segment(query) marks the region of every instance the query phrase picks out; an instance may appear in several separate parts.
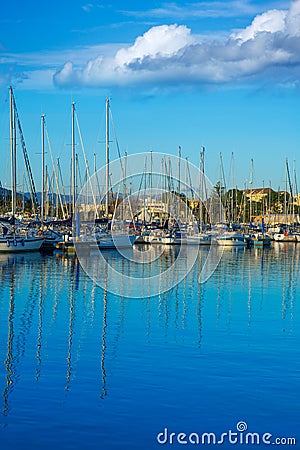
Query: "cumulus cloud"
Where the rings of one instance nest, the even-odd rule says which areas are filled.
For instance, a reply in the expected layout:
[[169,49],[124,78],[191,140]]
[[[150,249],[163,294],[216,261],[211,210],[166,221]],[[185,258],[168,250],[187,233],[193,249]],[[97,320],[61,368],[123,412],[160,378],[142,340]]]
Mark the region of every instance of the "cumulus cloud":
[[260,15],[256,16],[251,25],[242,30],[236,34],[232,34],[231,38],[240,40],[244,42],[250,39],[254,39],[258,34],[263,32],[274,33],[283,31],[285,27],[285,21],[287,15],[285,11],[279,10],[270,10]]
[[298,36],[300,36],[300,1],[298,0],[293,2],[286,16],[286,30],[289,35]]
[[153,27],[142,36],[137,38],[133,46],[126,49],[121,49],[116,53],[115,60],[118,66],[129,64],[133,61],[137,60],[141,60],[146,57],[156,58],[157,57],[163,57],[167,58],[177,53],[181,49],[193,43],[194,40],[190,34],[190,30],[186,26],[169,25],[171,26],[163,25],[161,26]]
[[139,84],[151,86],[172,85],[194,85],[206,83],[236,83],[254,79],[278,83],[297,83],[300,75],[300,0],[294,0],[288,10],[272,9],[256,16],[250,25],[243,29],[230,34],[226,40],[210,39],[202,39],[192,35],[191,30],[183,25],[165,25],[153,27],[136,39],[133,45],[121,48],[110,56],[106,55],[100,55],[89,60],[84,67],[77,66],[69,60],[54,76],[54,82],[59,86],[65,87],[72,86],[135,86]]

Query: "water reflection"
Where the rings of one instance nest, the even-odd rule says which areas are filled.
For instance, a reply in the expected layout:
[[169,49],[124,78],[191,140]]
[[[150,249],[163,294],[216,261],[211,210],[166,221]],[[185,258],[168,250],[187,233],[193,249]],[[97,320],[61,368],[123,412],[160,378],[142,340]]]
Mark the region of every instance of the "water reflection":
[[[101,372],[101,378],[102,384],[100,396],[102,399],[107,395],[106,380],[106,373],[105,362],[107,346],[106,342],[107,326],[107,312],[108,308],[107,301],[108,303],[107,296],[107,290],[105,289],[103,293],[103,319],[101,337],[101,358],[100,362]],[[107,272],[106,274],[105,281],[105,286],[106,284],[107,276]]]
[[[56,376],[63,380],[64,390],[70,393],[73,381],[82,376],[86,381],[91,376],[95,377],[99,397],[103,400],[109,395],[110,379],[121,353],[122,344],[133,332],[132,345],[138,329],[148,344],[170,342],[196,346],[200,349],[207,344],[206,335],[210,333],[212,316],[217,329],[234,330],[245,322],[245,329],[251,329],[254,320],[275,320],[279,314],[281,331],[292,333],[296,315],[295,302],[299,289],[299,273],[300,248],[294,245],[278,245],[269,249],[236,250],[231,248],[224,253],[221,262],[211,279],[206,284],[199,284],[199,274],[206,256],[205,250],[201,251],[197,262],[186,279],[169,292],[153,298],[147,296],[147,289],[141,293],[141,299],[124,299],[125,286],[119,285],[120,296],[114,296],[94,284],[81,269],[76,257],[57,255],[50,256],[32,255],[0,256],[0,280],[2,328],[1,335],[1,356],[6,371],[0,373],[2,379],[3,415],[7,417],[11,411],[12,395],[18,383],[25,377],[38,383],[49,378],[54,365]],[[162,271],[176,258],[176,250],[169,248],[158,263]],[[128,268],[114,252],[107,252],[106,258],[128,276]],[[140,265],[143,277],[149,270],[146,265]],[[108,270],[102,274],[107,284]],[[27,383],[23,379],[22,388]],[[30,367],[34,367],[34,376]]]
[[9,285],[9,303],[8,326],[7,351],[7,356],[4,362],[6,370],[6,382],[3,394],[3,414],[7,415],[9,408],[8,398],[10,393],[13,389],[14,384],[15,380],[14,355],[13,347],[14,343],[14,327],[15,305],[15,268],[13,263],[11,266],[11,279]]
[[38,316],[39,321],[38,324],[38,333],[37,337],[36,356],[37,361],[36,374],[36,380],[39,380],[41,372],[42,354],[41,356],[42,348],[42,340],[43,320],[44,298],[46,287],[47,273],[41,269],[40,273],[39,286],[39,303],[38,307],[39,311]]

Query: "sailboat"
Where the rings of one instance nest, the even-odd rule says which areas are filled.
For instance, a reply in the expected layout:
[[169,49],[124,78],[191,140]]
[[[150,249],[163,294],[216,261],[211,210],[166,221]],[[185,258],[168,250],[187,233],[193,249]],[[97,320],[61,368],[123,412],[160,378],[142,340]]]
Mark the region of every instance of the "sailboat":
[[[291,213],[294,220],[295,215],[293,197],[293,190],[288,163],[288,159],[286,158],[285,178],[284,195],[284,205],[285,225],[282,226],[279,232],[274,233],[273,239],[278,242],[297,242],[298,240],[296,235],[290,225],[287,225],[289,221],[288,218],[290,202],[292,203],[292,209]],[[289,182],[290,194],[288,200],[287,195],[287,181]]]
[[206,191],[206,182],[204,172],[204,155],[205,149],[203,146],[200,153],[200,169],[199,192],[199,227],[195,223],[191,231],[187,233],[185,240],[187,245],[211,245],[211,236],[204,231],[203,226],[203,198]]
[[237,232],[228,231],[216,237],[216,241],[218,245],[220,245],[224,247],[245,247],[247,244],[245,239],[243,235]]
[[14,232],[3,237],[0,237],[0,253],[15,253],[33,251],[41,250],[40,249],[44,241],[44,237],[34,236],[23,236],[16,232]]
[[[96,235],[96,239],[97,247],[102,250],[105,249],[111,249],[131,247],[134,243],[136,239],[136,235],[123,232],[120,230],[116,231],[112,231],[114,224],[114,217],[111,224],[111,230],[103,231]],[[110,161],[109,146],[110,139],[109,132],[109,114],[110,110],[109,101],[109,97],[106,100],[106,137],[105,141],[106,149],[106,162],[105,185],[105,216],[109,222],[109,165]],[[96,246],[93,244],[92,248]]]
[[265,221],[263,216],[261,224],[261,231],[259,231],[251,232],[247,238],[249,245],[252,245],[257,248],[258,247],[269,247],[271,244],[271,237],[266,232]]
[[[17,228],[15,219],[16,213],[16,200],[17,196],[16,187],[17,178],[16,171],[16,125],[18,125],[19,132],[21,133],[21,128],[16,108],[12,87],[9,88],[10,95],[10,139],[11,161],[12,196],[12,210],[11,212],[13,225],[10,226],[2,225],[2,235],[0,238],[0,252],[12,253],[32,251],[36,251],[40,249],[44,241],[44,237],[40,235],[36,235],[35,232],[28,233],[27,231],[22,229],[21,225]],[[34,189],[34,185],[23,135],[21,134],[21,141],[27,169],[29,169],[30,183]],[[35,194],[35,189],[32,190]]]

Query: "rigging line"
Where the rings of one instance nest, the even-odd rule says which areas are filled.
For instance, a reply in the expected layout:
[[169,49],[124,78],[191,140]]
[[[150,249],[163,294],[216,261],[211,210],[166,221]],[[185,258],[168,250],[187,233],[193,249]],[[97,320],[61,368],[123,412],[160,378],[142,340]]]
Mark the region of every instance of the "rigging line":
[[116,143],[118,155],[120,162],[122,172],[123,180],[124,191],[124,195],[126,195],[127,186],[126,185],[126,177],[125,168],[122,159],[119,145],[116,133],[116,130],[113,118],[111,109],[109,107],[109,111],[111,120],[113,127],[114,136]]
[[88,162],[86,155],[85,149],[82,137],[81,130],[79,124],[77,113],[75,111],[76,126],[77,124],[78,133],[82,150],[83,155],[87,174],[90,187],[93,201],[95,209],[96,218],[99,218],[98,213],[96,199],[92,183],[90,173]]
[[290,190],[291,195],[293,196],[293,186],[291,180],[289,167],[288,163],[288,159],[286,157],[286,167],[287,171],[288,179]]
[[36,211],[36,208],[34,207],[38,207],[39,203],[37,197],[34,181],[32,173],[28,154],[22,129],[21,124],[19,117],[15,99],[14,95],[12,90],[11,89],[13,107],[14,111],[14,117],[17,123],[18,130],[19,132],[19,136],[21,143],[26,170],[30,188],[30,194],[34,215]]
[[294,180],[295,190],[295,194],[297,197],[297,198],[299,197],[298,186],[297,176],[296,169],[296,165],[295,163],[294,172]]
[[79,185],[81,191],[83,187],[83,185],[81,171],[79,163],[79,156],[77,153],[75,157],[76,167],[76,176],[79,181]]
[[113,225],[116,219],[115,218],[117,210],[119,197],[120,190],[120,186],[119,184],[116,198],[115,206],[112,219],[112,228],[113,226]]
[[124,167],[123,167],[121,154],[117,137],[116,132],[116,131],[113,118],[111,109],[109,107],[109,111],[111,120],[113,127],[114,136],[116,143],[118,154],[118,155],[120,162],[122,170],[123,176],[123,178],[125,173],[124,171]]
[[144,181],[144,185],[143,202],[143,222],[145,222],[145,217],[146,205],[145,201],[147,178],[147,156],[145,157],[144,170],[143,175],[142,175],[140,184],[138,192],[137,200],[137,204],[139,205],[140,195],[140,193],[142,189],[142,184]]
[[[45,186],[48,188],[47,191],[46,201],[48,214],[49,214],[49,210],[50,208],[50,215],[52,215],[52,211],[54,203],[54,186],[55,182],[54,175],[54,171],[51,176],[48,174],[48,170],[46,173],[48,180],[47,178],[47,182],[48,186]],[[51,206],[49,207],[49,199],[51,199]],[[46,169],[47,171],[47,167],[46,165]]]
[[23,152],[24,162],[25,162],[26,172],[30,188],[30,197],[34,215],[35,213],[35,207],[38,207],[39,203],[37,197],[34,181],[29,160],[29,158],[26,146],[20,119],[18,113],[16,101],[13,92],[12,93],[12,97],[14,112],[15,120],[16,120],[19,132],[19,135]]
[[120,150],[115,127],[111,109],[109,107],[109,112],[111,120],[113,127],[114,136],[116,143],[119,158],[122,172],[123,179],[124,195],[127,198],[131,215],[131,218],[135,229],[135,224],[132,207],[130,199],[130,196],[127,196],[126,172],[125,169],[124,164],[123,164]]
[[[139,201],[140,193],[143,183],[145,175],[146,176],[147,160],[147,155],[145,158],[144,171],[141,178],[140,184],[138,190],[137,202]],[[145,196],[145,193],[144,194]]]
[[204,191],[205,207],[207,222],[208,220],[210,224],[211,222],[211,215],[209,209],[208,194],[207,183],[207,179],[205,173],[205,148],[203,145],[201,153],[202,157],[201,161],[202,163],[202,169],[201,167],[203,178],[203,183]]
[[221,170],[223,179],[222,181],[224,182],[224,186],[225,194],[226,196],[227,191],[226,180],[224,171],[224,167],[223,162],[222,153],[220,153],[220,158]]
[[190,190],[192,197],[193,200],[195,197],[194,193],[195,193],[192,183],[192,181],[191,176],[189,162],[187,158],[187,166],[188,178],[189,182]]
[[170,186],[168,172],[167,163],[166,158],[163,159],[163,163],[165,174],[166,175],[162,174],[163,177],[163,181],[164,187],[166,189],[167,185],[170,192]]
[[94,190],[96,190],[96,197],[97,195],[97,190],[98,188],[98,194],[101,198],[101,191],[99,182],[98,173],[96,165],[96,153],[94,153],[94,159],[95,163],[94,170],[94,175],[96,180],[96,184],[95,182],[97,189]]
[[59,201],[60,203],[63,216],[63,220],[64,219],[66,218],[64,207],[61,196],[59,186],[59,182],[58,177],[56,172],[54,163],[53,154],[50,142],[48,131],[45,123],[45,132],[48,146],[50,154],[51,160],[52,165],[55,176],[56,187],[57,189],[57,194],[59,197]]
[[169,176],[170,190],[173,192],[175,192],[174,179],[175,179],[173,175],[172,166],[170,158],[169,157],[168,163],[169,161]]
[[57,173],[59,177],[61,183],[63,196],[64,198],[64,205],[66,209],[67,213],[68,216],[69,214],[69,212],[67,202],[67,197],[65,192],[63,179],[61,169],[60,163],[60,159],[58,156],[57,161]]
[[123,164],[121,154],[119,145],[116,133],[116,130],[113,118],[111,109],[109,107],[109,111],[110,117],[113,127],[114,136],[116,143],[118,155],[120,162],[122,173],[123,178],[123,182],[125,189],[124,195],[125,194],[126,196],[126,187],[125,172],[125,168]]

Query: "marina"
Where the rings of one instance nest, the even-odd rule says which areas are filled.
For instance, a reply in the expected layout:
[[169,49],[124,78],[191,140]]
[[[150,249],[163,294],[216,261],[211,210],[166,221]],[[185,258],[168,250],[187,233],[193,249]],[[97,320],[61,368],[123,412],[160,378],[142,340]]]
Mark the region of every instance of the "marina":
[[299,129],[300,0],[176,1],[50,2],[27,2],[3,2],[0,21],[0,365],[0,450],[147,450],[192,448],[255,449],[270,447],[300,449],[300,252]]
[[[111,162],[110,133],[112,118],[109,98],[105,102],[105,165],[97,171],[95,161],[93,174],[91,173],[82,138],[74,101],[71,106],[71,140],[70,195],[66,193],[59,164],[55,165],[44,115],[41,116],[42,146],[42,187],[39,199],[12,86],[9,87],[9,98],[11,175],[11,191],[2,192],[2,237],[0,241],[0,253],[25,252],[55,248],[72,253],[77,249],[88,251],[98,248],[102,250],[123,247],[130,247],[135,244],[166,245],[217,245],[235,247],[263,247],[271,245],[271,241],[296,243],[300,241],[299,200],[296,171],[292,177],[287,157],[285,161],[285,189],[276,195],[270,188],[261,190],[253,188],[253,159],[251,159],[249,189],[226,188],[227,184],[224,173],[223,156],[219,154],[220,179],[214,185],[205,174],[205,148],[201,147],[198,168],[182,157],[182,150],[179,146],[177,156],[151,152],[134,155],[121,155],[118,147],[119,158]],[[25,196],[21,211],[17,185],[17,148],[21,145],[30,193],[27,199],[27,211],[25,215]],[[85,164],[85,183],[80,185],[78,155],[75,151],[77,137],[80,142]],[[53,173],[51,190],[49,191],[49,170],[45,163],[45,154],[47,150],[51,155]],[[48,207],[55,195],[57,207]],[[232,154],[232,172],[234,165],[234,155]]]

